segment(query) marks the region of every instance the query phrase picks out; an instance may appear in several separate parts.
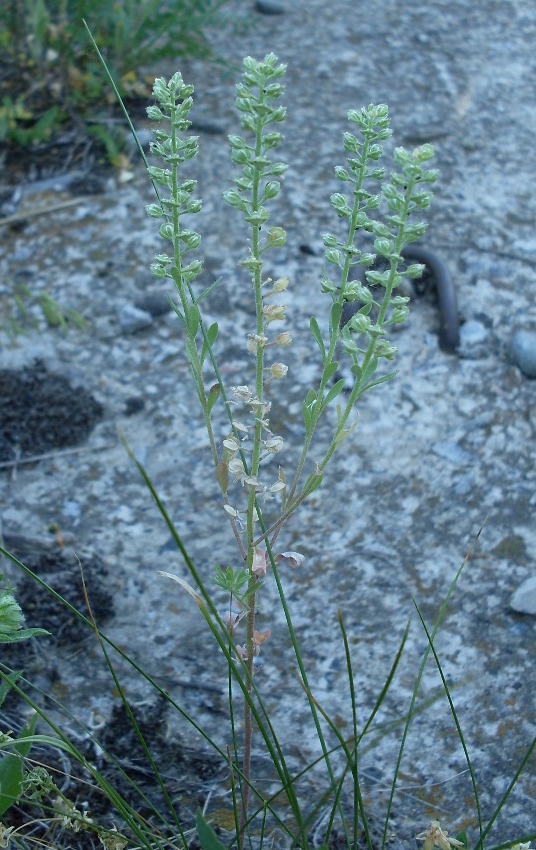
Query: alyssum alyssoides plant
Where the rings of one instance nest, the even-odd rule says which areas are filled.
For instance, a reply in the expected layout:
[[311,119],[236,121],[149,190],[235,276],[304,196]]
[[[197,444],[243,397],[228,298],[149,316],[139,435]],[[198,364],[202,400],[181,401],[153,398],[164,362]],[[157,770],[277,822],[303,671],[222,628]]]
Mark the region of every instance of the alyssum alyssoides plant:
[[[407,319],[409,299],[397,293],[403,275],[415,278],[422,274],[422,265],[403,266],[402,247],[423,235],[427,225],[413,220],[415,211],[427,209],[433,196],[428,188],[438,174],[425,166],[434,153],[429,144],[410,152],[398,147],[394,152],[395,170],[386,180],[386,170],[378,165],[384,142],[391,136],[387,106],[380,103],[347,113],[352,130],[342,136],[348,162],[334,169],[344,191],[331,195],[331,206],[347,226],[344,239],[330,233],[323,235],[326,266],[319,285],[330,301],[327,329],[313,316],[310,321],[311,334],[319,350],[322,369],[318,386],[308,391],[302,406],[305,434],[303,448],[292,476],[282,464],[283,438],[272,430],[270,418],[270,391],[288,374],[283,354],[293,341],[285,327],[287,307],[278,298],[290,285],[286,277],[273,281],[264,274],[265,254],[285,244],[286,234],[281,225],[267,228],[269,203],[278,196],[287,166],[272,157],[284,136],[275,128],[285,119],[285,107],[280,104],[285,68],[272,53],[261,61],[245,58],[243,79],[236,88],[243,135],[229,136],[233,163],[242,171],[234,180],[235,187],[224,192],[224,199],[241,214],[249,230],[248,253],[239,263],[247,275],[255,305],[255,323],[244,344],[255,365],[255,383],[225,388],[214,351],[219,326],[205,327],[199,306],[212,288],[196,293],[193,284],[203,265],[189,256],[201,243],[201,235],[185,226],[185,218],[200,211],[202,202],[193,198],[196,181],[182,175],[183,166],[198,153],[198,137],[187,135],[193,90],[177,72],[170,80],[156,79],[154,89],[155,104],[147,109],[149,117],[158,124],[150,152],[163,161],[163,167],[148,168],[160,201],[147,207],[148,215],[161,219],[160,234],[170,246],[167,253],[157,253],[151,270],[156,277],[172,279],[176,289],[175,310],[179,319],[195,390],[204,416],[215,474],[240,555],[240,567],[216,568],[215,583],[226,592],[229,602],[222,618],[204,589],[198,592],[174,576],[196,599],[244,692],[244,740],[241,760],[237,764],[242,808],[241,833],[247,820],[251,770],[252,714],[258,724],[263,721],[254,699],[257,687],[253,679],[261,646],[269,639],[269,631],[259,633],[255,626],[257,595],[271,566],[291,629],[276,564],[284,558],[298,565],[303,557],[295,552],[274,553],[274,545],[284,523],[321,483],[328,461],[356,427],[352,412],[363,393],[392,378],[395,372],[377,372],[383,361],[392,362],[397,351],[387,337],[390,327]],[[336,423],[328,450],[307,469],[317,425],[328,406],[336,404]],[[211,419],[217,403],[222,401],[231,423],[228,435],[220,444]],[[338,349],[349,359],[354,386],[343,395],[344,380],[335,381]],[[265,500],[279,500],[278,518],[267,529],[261,513]],[[358,230],[372,235],[374,253],[364,253],[354,245]],[[300,674],[307,687],[307,679],[291,628]],[[352,318],[341,323],[345,303],[354,305]],[[383,259],[384,271],[369,270],[378,254]],[[213,366],[209,383],[205,378],[207,357]],[[239,641],[234,635],[245,622],[245,638]],[[377,217],[383,201],[389,210],[381,219]],[[359,267],[367,269],[363,283]],[[190,567],[201,588],[195,568]]]

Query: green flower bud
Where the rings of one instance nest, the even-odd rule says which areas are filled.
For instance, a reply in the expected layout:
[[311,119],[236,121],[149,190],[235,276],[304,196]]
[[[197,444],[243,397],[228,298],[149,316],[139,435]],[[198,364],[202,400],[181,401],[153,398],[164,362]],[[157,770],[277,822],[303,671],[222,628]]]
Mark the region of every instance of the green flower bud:
[[270,247],[281,247],[285,245],[286,241],[286,231],[281,227],[272,227],[268,232],[268,237],[267,242]]
[[324,275],[321,280],[321,291],[324,293],[333,293],[337,291],[337,288],[333,282]]
[[409,314],[409,310],[407,306],[403,306],[397,307],[394,309],[390,318],[390,323],[396,324],[400,324],[404,322],[407,318]]
[[325,258],[328,263],[335,265],[340,266],[342,261],[341,258],[341,253],[337,250],[329,248],[325,252]]
[[388,360],[388,361],[392,361],[396,355],[398,350],[397,348],[391,345],[387,339],[379,339],[376,345],[375,352],[377,357],[382,357]]
[[364,304],[369,304],[373,302],[373,297],[369,289],[356,279],[355,281],[348,282],[344,290],[344,299],[351,303],[355,302],[357,300]]
[[278,181],[269,181],[265,186],[263,192],[263,202],[274,198],[278,196],[280,191],[280,185]]
[[155,278],[161,279],[159,278],[165,278],[171,276],[167,272],[165,266],[159,263],[154,263],[149,266],[151,273]]
[[328,233],[324,233],[322,236],[323,243],[326,248],[336,248],[338,243],[337,238],[332,234]]
[[149,106],[146,110],[148,116],[151,120],[156,121],[162,121],[165,117],[159,107],[155,106]]
[[394,244],[392,240],[385,238],[377,238],[374,242],[374,247],[376,252],[382,256],[389,258],[394,250]]
[[362,145],[354,135],[346,131],[343,135],[343,145],[345,150],[350,153],[358,153]]
[[412,264],[405,269],[404,275],[412,279],[417,279],[421,277],[423,273],[425,268],[425,264]]
[[370,329],[372,324],[371,320],[368,316],[361,313],[357,313],[359,314],[354,315],[348,324],[349,328],[357,333],[367,333]]
[[148,216],[155,218],[163,217],[163,212],[162,207],[157,204],[150,204],[145,206],[145,210]]
[[343,218],[351,216],[351,210],[348,203],[346,196],[340,193],[333,193],[330,199],[333,207],[337,213],[339,217]]
[[375,220],[372,224],[372,232],[376,237],[381,238],[389,238],[391,235],[389,230],[386,225]]
[[348,182],[351,179],[348,171],[344,168],[340,166],[335,166],[335,172],[338,179],[344,182]]
[[159,233],[162,238],[166,239],[173,240],[174,235],[173,226],[171,223],[163,223],[159,229]]

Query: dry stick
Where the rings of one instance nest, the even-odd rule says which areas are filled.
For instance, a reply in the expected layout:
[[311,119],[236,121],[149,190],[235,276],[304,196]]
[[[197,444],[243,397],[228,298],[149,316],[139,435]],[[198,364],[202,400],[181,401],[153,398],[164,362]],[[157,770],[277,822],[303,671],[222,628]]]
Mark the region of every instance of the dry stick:
[[0,469],[14,467],[25,464],[37,462],[42,460],[55,459],[59,457],[80,453],[86,451],[99,451],[113,448],[118,444],[112,443],[93,447],[84,446],[52,452],[18,458],[11,461],[0,462]]
[[78,197],[73,199],[49,206],[14,214],[0,219],[0,227],[18,223],[30,218],[54,212],[69,207],[87,202],[87,198],[83,197]]

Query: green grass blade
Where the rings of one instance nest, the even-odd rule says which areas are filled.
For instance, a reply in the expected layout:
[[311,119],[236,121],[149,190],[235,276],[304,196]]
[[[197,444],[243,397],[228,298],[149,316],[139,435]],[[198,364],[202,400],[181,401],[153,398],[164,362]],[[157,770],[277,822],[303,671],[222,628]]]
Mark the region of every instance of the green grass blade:
[[414,598],[413,601],[428,641],[429,647],[434,657],[445,691],[463,750],[471,779],[477,812],[480,840],[476,846],[483,847],[483,830],[482,815],[478,791],[474,772],[469,754],[458,717],[442,667],[435,649],[433,641],[420,610]]
[[[475,850],[483,850],[483,841],[487,836],[493,824],[499,815],[505,803],[515,786],[519,778],[536,747],[536,736],[535,736],[520,764],[511,782],[502,797],[496,809],[486,827],[482,835],[480,840],[475,847]],[[536,840],[536,831],[532,835],[523,837],[512,843],[524,843],[528,841]],[[490,850],[501,850],[497,847]]]
[[[400,746],[388,803],[382,840],[381,850],[385,850],[392,807],[406,742],[410,726],[415,713],[415,704],[427,661],[430,653],[429,645],[424,653],[415,683]],[[484,527],[485,522],[479,530],[468,552],[456,573],[438,613],[431,635],[433,641],[444,617],[451,597],[464,568],[470,558]]]

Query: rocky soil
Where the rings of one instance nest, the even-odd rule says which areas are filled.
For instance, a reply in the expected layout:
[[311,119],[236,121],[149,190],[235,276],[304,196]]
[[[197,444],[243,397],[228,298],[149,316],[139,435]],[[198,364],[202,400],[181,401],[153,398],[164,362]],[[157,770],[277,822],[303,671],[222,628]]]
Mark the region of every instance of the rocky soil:
[[[352,0],[294,0],[281,15],[259,15],[257,27],[248,35],[213,39],[231,62],[273,51],[288,65],[286,139],[279,158],[291,164],[272,222],[287,228],[287,246],[269,256],[269,275],[289,277],[287,328],[292,332],[288,377],[278,384],[270,419],[286,442],[285,467],[291,469],[302,440],[301,400],[319,375],[308,318],[326,315],[326,297],[321,295],[322,232],[338,227],[328,196],[339,188],[332,166],[345,163],[341,143],[346,111],[374,101],[389,103],[395,144],[433,142],[441,174],[424,244],[446,262],[457,288],[462,339],[455,355],[438,347],[438,310],[433,291],[413,301],[410,319],[397,336],[399,376],[362,399],[359,426],[332,463],[322,489],[314,493],[280,539],[281,548],[302,551],[307,562],[282,576],[317,700],[350,732],[349,688],[336,612],[342,611],[353,652],[359,711],[365,720],[377,699],[410,617],[412,622],[405,655],[379,720],[392,723],[406,712],[426,641],[412,599],[430,626],[463,559],[483,527],[453,596],[436,644],[478,779],[483,815],[489,819],[535,735],[536,623],[529,583],[536,571],[536,384],[514,363],[510,345],[516,331],[536,332],[535,279],[536,247],[534,56],[536,8],[520,0],[434,0],[426,4],[387,0],[358,5]],[[61,587],[73,586],[81,561],[102,628],[225,745],[229,744],[226,720],[226,671],[191,598],[157,574],[160,569],[186,577],[186,567],[118,435],[119,428],[150,476],[194,562],[207,578],[214,564],[236,564],[235,546],[221,505],[175,319],[163,288],[147,272],[154,252],[162,249],[156,227],[142,209],[153,197],[142,166],[133,154],[130,179],[112,175],[100,194],[76,194],[77,204],[0,230],[0,284],[3,294],[19,280],[83,314],[90,329],[63,333],[40,320],[39,330],[2,343],[2,427],[0,477],[1,521],[6,546]],[[201,231],[206,284],[221,276],[222,284],[207,301],[207,321],[221,324],[218,353],[228,385],[247,384],[250,365],[244,342],[253,322],[247,280],[238,264],[246,248],[241,220],[220,198],[232,175],[226,133],[237,132],[232,72],[190,63],[181,72],[196,88],[201,153],[191,166],[204,207],[194,226]],[[464,826],[477,841],[475,810],[467,767],[447,701],[443,697],[418,714],[410,732],[390,826],[398,844],[408,846],[433,817],[453,834]],[[54,635],[34,646],[26,674],[89,722],[95,714],[111,722],[118,698],[94,639],[71,627],[9,566],[23,593],[30,626],[47,626]],[[258,681],[293,764],[302,767],[319,751],[272,582],[267,582],[259,623],[271,632]],[[533,756],[490,837],[493,846],[536,831],[536,768]],[[364,753],[362,767],[367,798],[380,822],[399,747],[399,728]],[[18,211],[31,213],[74,197],[60,182],[25,189]],[[124,686],[136,705],[154,698],[148,686],[122,662],[117,662]],[[202,751],[202,741],[179,717],[168,717],[169,734]],[[422,682],[420,705],[441,692],[441,679],[430,661]],[[85,402],[89,435],[69,439]],[[30,375],[43,377],[38,406],[23,382]],[[31,416],[40,424],[34,446],[26,437]],[[201,798],[212,787],[194,774]],[[332,422],[319,431],[318,457]],[[28,412],[19,408],[26,392]]]

